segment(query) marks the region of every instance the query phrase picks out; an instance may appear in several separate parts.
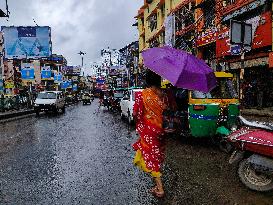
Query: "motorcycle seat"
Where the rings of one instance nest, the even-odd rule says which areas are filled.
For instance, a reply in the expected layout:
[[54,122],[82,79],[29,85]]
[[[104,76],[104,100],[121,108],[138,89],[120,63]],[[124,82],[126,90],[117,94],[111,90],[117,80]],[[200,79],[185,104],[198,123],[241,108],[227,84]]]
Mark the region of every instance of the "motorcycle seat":
[[268,125],[261,123],[253,121],[249,121],[243,117],[241,116],[239,116],[239,118],[242,124],[248,126],[258,128],[264,129],[268,130],[273,131],[273,125]]

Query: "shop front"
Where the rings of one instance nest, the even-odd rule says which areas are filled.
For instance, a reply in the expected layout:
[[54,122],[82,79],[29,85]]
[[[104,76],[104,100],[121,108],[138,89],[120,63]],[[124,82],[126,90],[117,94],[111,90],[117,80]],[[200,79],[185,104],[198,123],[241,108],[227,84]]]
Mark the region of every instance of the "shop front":
[[240,91],[241,89],[241,105],[247,108],[258,108],[258,109],[262,108],[273,107],[273,96],[272,92],[273,84],[273,69],[270,69],[268,65],[268,57],[263,57],[255,59],[245,60],[244,65],[245,68],[242,71],[241,66],[241,62],[230,63],[230,68],[233,73],[241,73]]

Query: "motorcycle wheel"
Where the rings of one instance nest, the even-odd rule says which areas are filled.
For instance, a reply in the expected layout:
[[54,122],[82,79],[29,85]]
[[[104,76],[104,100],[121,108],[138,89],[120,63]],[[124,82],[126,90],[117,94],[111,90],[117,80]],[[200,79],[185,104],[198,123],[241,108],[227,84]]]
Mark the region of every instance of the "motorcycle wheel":
[[242,183],[248,187],[250,189],[256,191],[264,192],[273,190],[273,178],[272,176],[268,176],[262,173],[257,173],[251,165],[251,164],[247,162],[247,159],[245,159],[240,162],[238,170],[238,174]]

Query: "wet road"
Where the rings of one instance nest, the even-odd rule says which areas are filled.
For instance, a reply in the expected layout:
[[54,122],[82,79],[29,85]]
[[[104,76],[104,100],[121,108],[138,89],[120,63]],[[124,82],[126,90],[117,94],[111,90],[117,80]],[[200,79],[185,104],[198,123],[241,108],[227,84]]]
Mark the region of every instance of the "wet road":
[[165,187],[166,195],[163,200],[157,200],[148,191],[153,184],[150,178],[132,165],[134,153],[130,145],[137,139],[133,132],[128,135],[128,128],[125,122],[120,121],[120,117],[103,110],[97,113],[97,102],[86,106],[79,105],[67,108],[67,112],[63,115],[42,115],[38,118],[32,117],[0,124],[0,204],[7,205],[49,205],[61,204],[106,205],[176,205],[186,204],[233,205],[271,205],[273,201],[272,193],[259,193],[248,190],[239,180],[234,166],[228,164],[229,155],[221,152],[209,142],[195,141],[186,141],[180,136],[167,138],[166,160],[163,169],[163,182]]
[[126,123],[120,121],[119,117],[106,112],[101,111],[96,115],[97,103],[90,106],[83,106],[80,104],[76,106],[67,108],[67,112],[63,115],[53,116],[43,115],[39,118],[33,117],[23,119],[3,124],[0,124],[0,177],[1,181],[0,188],[0,204],[105,204],[157,204],[157,201],[147,193],[147,186],[151,186],[151,180],[132,165],[133,153],[131,145],[135,139],[128,134]]

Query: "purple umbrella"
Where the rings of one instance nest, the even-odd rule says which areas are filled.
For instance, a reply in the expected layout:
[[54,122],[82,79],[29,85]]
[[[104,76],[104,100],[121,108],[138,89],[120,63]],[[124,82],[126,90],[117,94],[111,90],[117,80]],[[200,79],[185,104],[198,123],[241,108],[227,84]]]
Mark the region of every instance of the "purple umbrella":
[[180,50],[170,47],[156,47],[143,51],[142,55],[144,59],[144,65],[162,77],[168,80],[175,86],[191,90],[196,90],[204,92],[208,92],[213,89],[216,85],[216,79],[215,75],[213,71],[204,61],[199,59],[192,55],[182,50]]

